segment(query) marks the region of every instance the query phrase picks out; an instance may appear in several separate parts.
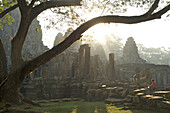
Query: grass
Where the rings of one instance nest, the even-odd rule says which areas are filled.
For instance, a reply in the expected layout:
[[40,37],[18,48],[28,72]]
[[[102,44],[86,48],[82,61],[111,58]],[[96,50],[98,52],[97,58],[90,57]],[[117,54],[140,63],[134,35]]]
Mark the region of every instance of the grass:
[[155,112],[147,111],[137,110],[133,110],[123,109],[124,107],[120,105],[121,106],[117,106],[106,104],[103,102],[94,102],[78,101],[72,101],[68,102],[47,102],[41,103],[42,107],[28,106],[25,105],[19,106],[14,107],[17,109],[21,109],[27,111],[40,111],[44,113],[153,113]]

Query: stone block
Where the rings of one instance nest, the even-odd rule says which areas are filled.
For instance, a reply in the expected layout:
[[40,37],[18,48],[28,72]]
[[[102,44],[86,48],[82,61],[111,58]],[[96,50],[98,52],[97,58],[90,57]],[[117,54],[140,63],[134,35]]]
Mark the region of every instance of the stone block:
[[160,102],[161,109],[162,108],[169,109],[170,111],[170,101],[164,101]]
[[113,103],[126,103],[126,99],[118,98],[107,98],[109,99],[105,99],[105,103],[109,104],[111,103],[115,104]]
[[118,93],[124,90],[124,88],[122,87],[118,87],[115,91]]
[[121,95],[122,97],[126,97],[128,93],[128,89],[126,89],[128,88],[124,89]]
[[134,104],[138,104],[140,101],[139,102],[139,97],[138,96],[134,96],[133,99],[132,103]]

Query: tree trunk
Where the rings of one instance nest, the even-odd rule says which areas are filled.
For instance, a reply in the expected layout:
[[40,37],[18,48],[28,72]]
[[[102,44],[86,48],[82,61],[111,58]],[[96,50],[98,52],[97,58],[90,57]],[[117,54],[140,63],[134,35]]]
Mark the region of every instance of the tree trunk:
[[21,72],[23,71],[19,70],[18,70],[8,76],[8,78],[4,81],[5,82],[1,84],[0,89],[0,102],[11,103],[16,104],[21,103],[21,102],[23,98],[20,92],[20,87],[23,81],[25,76],[24,77],[20,77],[23,76]]
[[1,84],[3,80],[7,77],[8,72],[7,71],[7,60],[5,52],[1,38],[0,39],[0,84]]

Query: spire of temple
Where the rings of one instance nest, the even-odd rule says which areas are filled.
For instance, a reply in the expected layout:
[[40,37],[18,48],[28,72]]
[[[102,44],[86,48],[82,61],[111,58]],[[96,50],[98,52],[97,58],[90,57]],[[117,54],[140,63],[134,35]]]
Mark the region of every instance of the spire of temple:
[[141,58],[140,57],[138,53],[138,49],[134,40],[132,37],[129,37],[127,40],[125,45],[123,49],[123,62],[126,63],[145,63],[146,61]]

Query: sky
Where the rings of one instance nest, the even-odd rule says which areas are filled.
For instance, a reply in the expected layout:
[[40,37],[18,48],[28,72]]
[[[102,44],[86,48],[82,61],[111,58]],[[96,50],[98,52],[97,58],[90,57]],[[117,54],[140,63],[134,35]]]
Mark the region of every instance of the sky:
[[[170,28],[169,30],[170,22],[170,17],[166,18],[166,15],[169,14],[170,14],[170,11],[162,17],[162,19],[159,19],[145,22],[136,24],[130,24],[132,25],[126,24],[106,24],[96,25],[92,28],[88,29],[90,30],[86,33],[90,32],[94,34],[94,38],[98,39],[99,41],[104,42],[104,35],[109,35],[113,34],[123,39],[122,42],[125,43],[128,37],[133,37],[136,43],[138,44],[142,44],[146,47],[164,47],[167,49],[169,46],[170,48]],[[50,48],[52,47],[54,40],[55,36],[60,32],[54,29],[50,29],[48,32],[46,29],[43,29],[43,38],[44,44]],[[122,14],[122,15],[127,16],[138,15],[143,14],[141,10],[134,8],[129,8],[127,12]],[[40,24],[42,25],[49,24],[45,22],[40,20]],[[49,13],[48,13],[49,15],[51,14]],[[94,13],[93,16],[95,15]]]
[[118,26],[114,28],[115,34],[120,37],[123,38],[123,42],[125,42],[128,37],[133,37],[136,43],[142,44],[146,47],[160,47],[162,46],[166,48],[170,47],[170,30],[169,28],[170,24],[170,20],[165,21],[162,19],[160,20],[156,20],[148,22],[141,23],[132,25],[125,25],[121,24],[117,25]]

